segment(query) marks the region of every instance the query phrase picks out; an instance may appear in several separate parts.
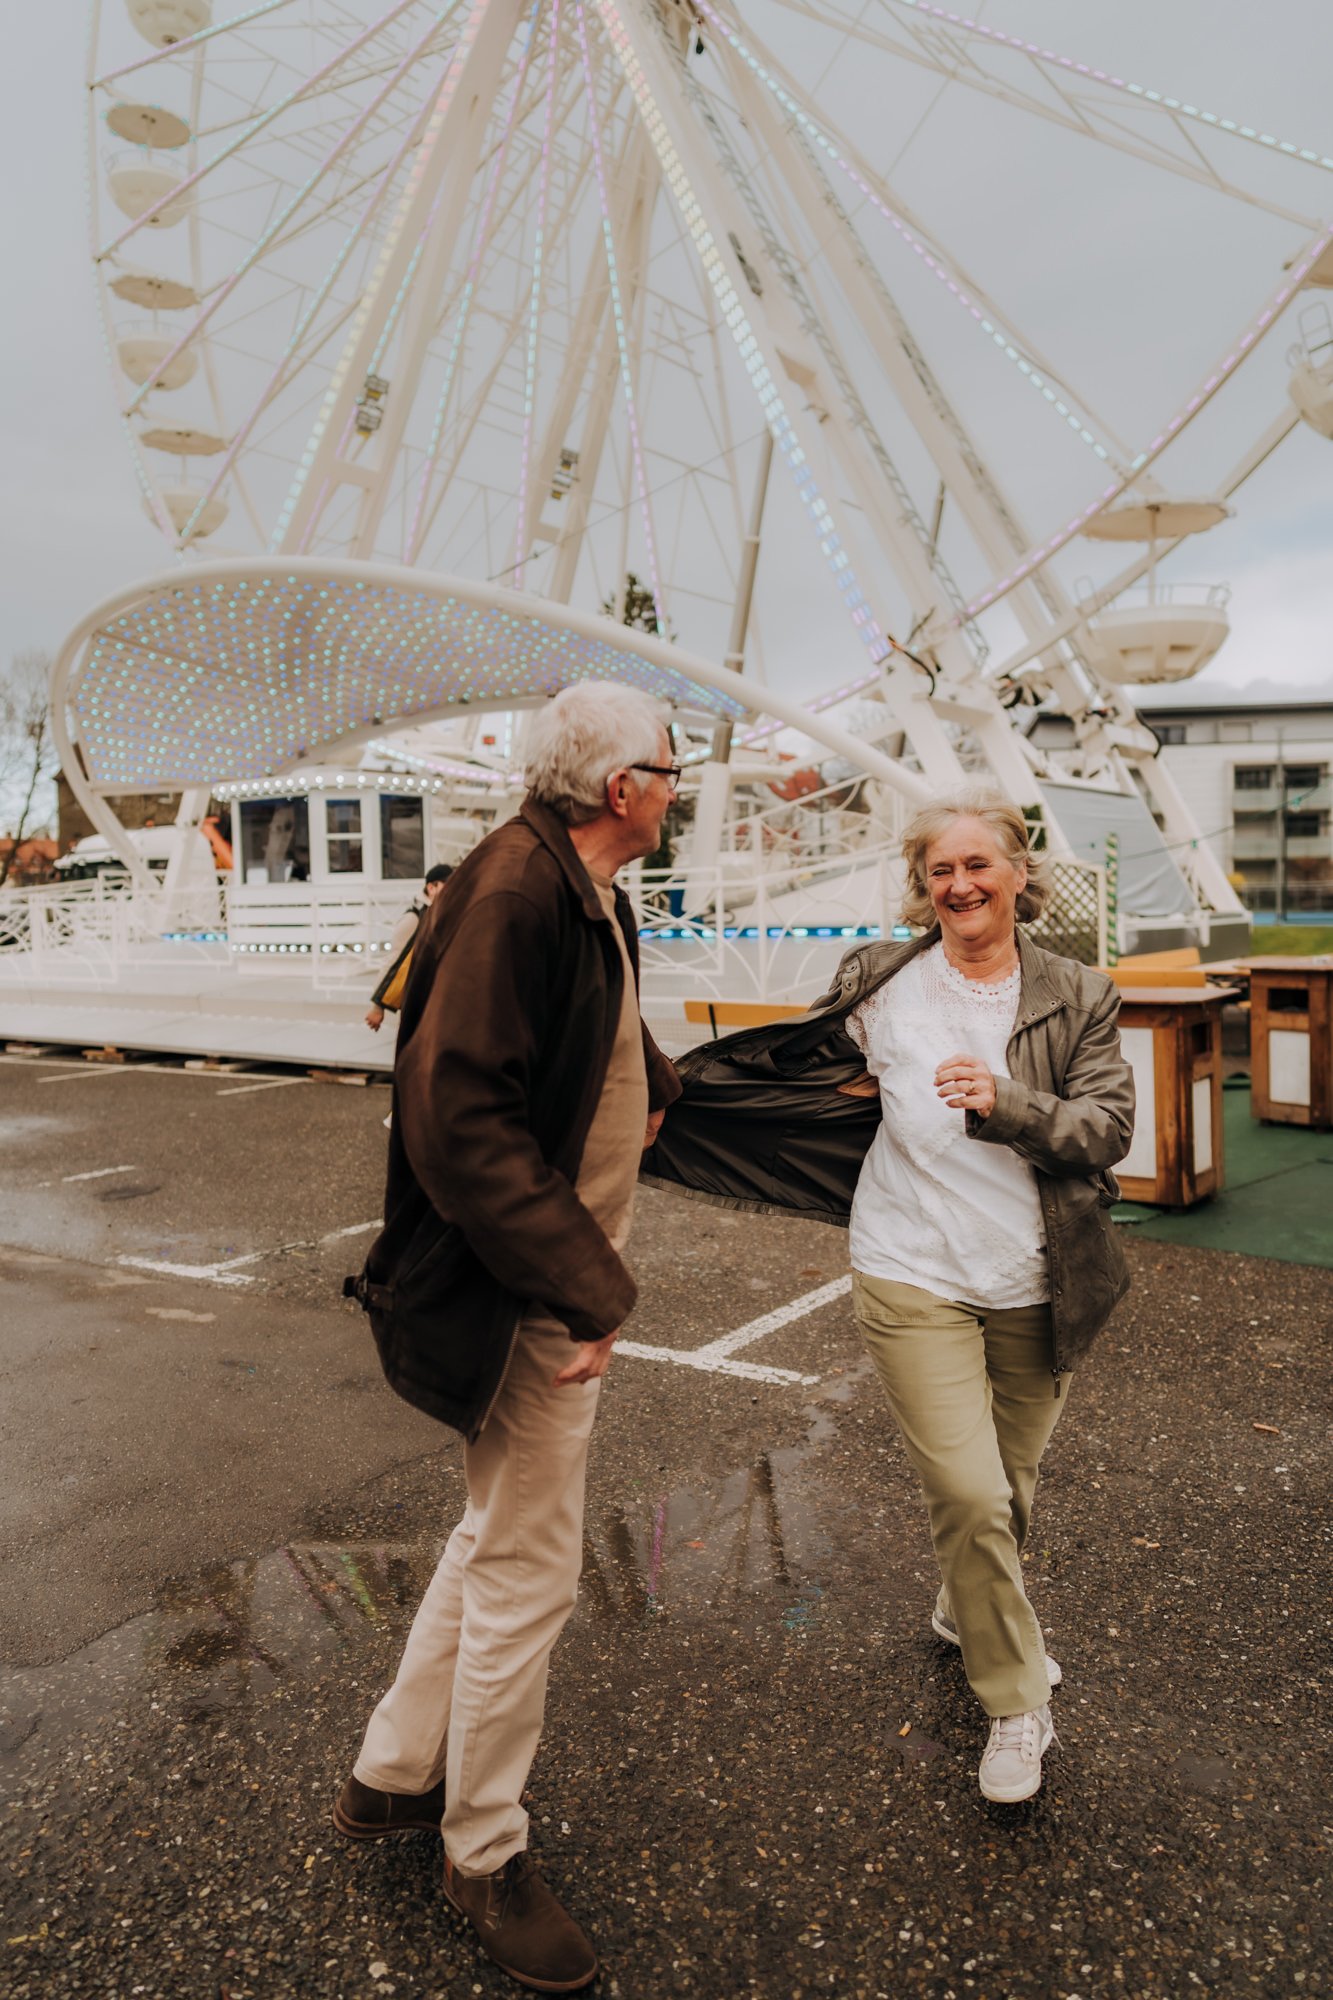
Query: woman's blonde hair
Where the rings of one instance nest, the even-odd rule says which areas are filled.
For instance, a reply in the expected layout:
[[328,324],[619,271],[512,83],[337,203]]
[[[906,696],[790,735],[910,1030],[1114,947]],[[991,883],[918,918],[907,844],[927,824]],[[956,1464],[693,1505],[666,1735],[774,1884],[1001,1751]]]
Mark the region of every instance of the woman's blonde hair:
[[901,920],[915,927],[930,928],[937,920],[926,877],[927,848],[958,818],[969,817],[982,821],[993,833],[1010,863],[1027,865],[1027,882],[1016,898],[1015,915],[1019,922],[1031,922],[1041,914],[1051,892],[1046,858],[1031,849],[1029,828],[1021,811],[996,789],[977,786],[931,803],[917,812],[902,834],[902,853],[908,870]]

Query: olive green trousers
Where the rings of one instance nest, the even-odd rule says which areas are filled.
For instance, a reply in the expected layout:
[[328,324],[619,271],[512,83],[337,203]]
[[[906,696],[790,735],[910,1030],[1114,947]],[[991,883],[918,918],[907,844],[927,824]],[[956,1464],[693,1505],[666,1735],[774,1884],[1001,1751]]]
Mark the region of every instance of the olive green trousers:
[[1021,1564],[1042,1453],[1067,1400],[1067,1376],[1057,1399],[1050,1363],[1050,1308],[1046,1303],[999,1311],[952,1301],[923,1289],[854,1272],[853,1301],[858,1325],[923,1488],[942,1584],[936,1608],[958,1630],[968,1682],[990,1717],[1041,1708],[1050,1697],[1043,1635],[1024,1591]]

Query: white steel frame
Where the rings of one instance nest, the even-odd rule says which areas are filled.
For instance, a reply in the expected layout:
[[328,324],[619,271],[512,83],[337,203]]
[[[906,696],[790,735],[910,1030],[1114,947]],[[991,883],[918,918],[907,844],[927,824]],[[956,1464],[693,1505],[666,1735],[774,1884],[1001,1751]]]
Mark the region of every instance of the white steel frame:
[[[740,562],[740,456],[722,382],[727,341],[796,490],[867,658],[863,674],[807,704],[784,703],[658,638],[625,635],[624,648],[744,699],[763,721],[742,739],[754,742],[788,721],[912,798],[985,772],[1019,804],[1031,804],[1042,776],[1148,793],[1200,899],[1220,911],[1241,907],[1124,693],[1096,672],[1087,621],[1148,568],[1147,555],[1085,601],[1073,602],[1051,561],[1091,518],[1148,476],[1273,329],[1333,242],[1326,221],[1244,178],[1245,148],[1281,156],[1308,176],[1333,172],[1333,158],[922,0],[892,0],[869,18],[810,0],[772,3],[888,56],[1299,227],[1308,239],[1283,278],[1174,416],[1137,450],[1122,440],[816,104],[731,0],[393,0],[378,19],[330,50],[328,28],[314,69],[283,74],[280,94],[202,140],[199,116],[219,53],[269,31],[283,8],[259,4],[178,46],[104,72],[95,0],[89,74],[90,152],[96,149],[96,106],[172,68],[188,82],[186,184],[201,198],[295,115],[312,117],[292,146],[315,164],[224,278],[206,266],[198,205],[187,223],[190,280],[201,306],[172,349],[198,348],[217,430],[229,440],[195,513],[230,480],[253,527],[286,566],[346,554],[383,579],[392,520],[409,563],[428,563],[481,436],[498,412],[517,442],[511,575],[521,586],[543,547],[542,597],[513,597],[534,624],[606,638],[606,625],[570,608],[608,471],[621,463],[619,591],[634,528],[662,632],[675,577],[659,564],[660,510],[647,475],[640,407],[663,357],[647,313],[653,240],[670,221],[688,256],[718,380],[717,410]],[[950,399],[869,245],[881,224],[906,243],[1097,464],[1095,493],[1056,533],[1035,537]],[[281,272],[302,232],[341,206],[350,226],[252,409],[228,419],[209,330],[257,272]],[[933,526],[891,453],[850,357],[853,329],[940,478]],[[252,493],[244,465],[305,375],[319,386],[277,518]],[[824,719],[843,695],[873,690],[905,734],[916,768],[859,742]],[[1009,703],[1054,697],[1075,726],[1076,767],[1057,769],[1014,728]],[[952,574],[938,531],[947,497],[990,577],[966,586]],[[1026,638],[1016,654],[994,663],[977,620],[1008,599]],[[105,278],[153,218],[102,231],[93,172],[94,253]],[[1298,421],[1285,412],[1244,453],[1220,490],[1233,493]],[[72,634],[57,667],[58,711],[86,636],[134,591],[107,601]],[[135,446],[142,484],[156,518],[170,530],[157,480]],[[89,786],[89,815],[114,844],[113,813]],[[445,588],[479,603],[500,584],[452,581]],[[895,606],[905,597],[915,640],[894,637]],[[513,264],[509,304],[483,278]],[[708,39],[708,79],[691,67],[694,36]],[[576,465],[555,522],[549,508],[570,457]],[[356,116],[319,122],[345,88]],[[392,384],[382,408],[366,385],[388,368]],[[464,376],[488,338],[490,360],[480,377]],[[361,189],[353,170],[368,145],[375,157]],[[152,398],[142,389],[125,406],[126,425]],[[188,523],[175,545],[194,556]]]

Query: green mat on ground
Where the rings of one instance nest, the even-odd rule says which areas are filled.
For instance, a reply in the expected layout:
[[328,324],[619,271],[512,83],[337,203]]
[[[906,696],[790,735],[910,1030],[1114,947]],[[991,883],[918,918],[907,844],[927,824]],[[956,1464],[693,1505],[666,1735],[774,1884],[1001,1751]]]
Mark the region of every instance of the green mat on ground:
[[1333,1269],[1333,1133],[1259,1123],[1251,1114],[1248,1078],[1229,1079],[1223,1098],[1226,1187],[1220,1194],[1187,1211],[1173,1211],[1135,1203],[1121,1203],[1114,1211],[1115,1221],[1134,1227],[1137,1236]]

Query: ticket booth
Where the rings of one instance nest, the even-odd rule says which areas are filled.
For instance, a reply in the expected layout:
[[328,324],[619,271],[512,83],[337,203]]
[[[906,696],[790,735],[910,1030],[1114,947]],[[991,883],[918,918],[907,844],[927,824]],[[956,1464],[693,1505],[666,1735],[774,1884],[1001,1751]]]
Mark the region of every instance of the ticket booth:
[[1251,1005],[1252,1111],[1259,1120],[1333,1130],[1333,957],[1316,958],[1264,958],[1248,961]]
[[1225,1183],[1222,1108],[1222,1007],[1235,993],[1227,987],[1127,988],[1121,993],[1120,1036],[1123,1051],[1134,1072],[1137,1104],[1134,1136],[1130,1152],[1115,1169],[1125,1199],[1172,1208],[1187,1208],[1219,1192]]

